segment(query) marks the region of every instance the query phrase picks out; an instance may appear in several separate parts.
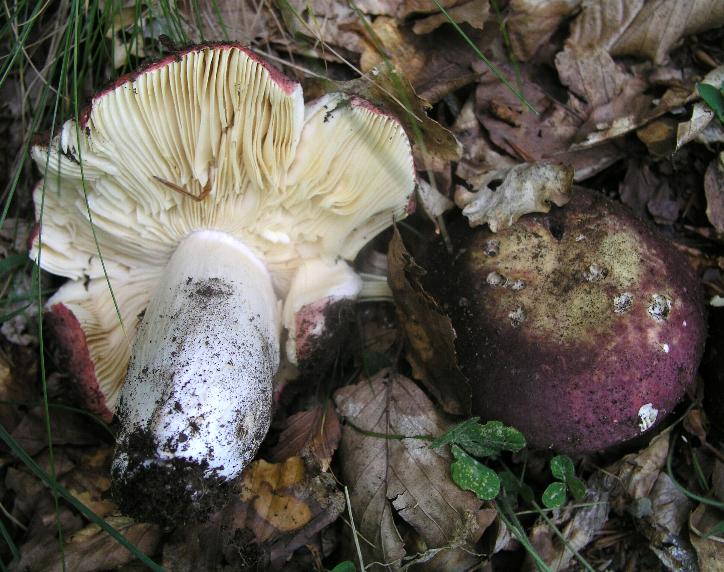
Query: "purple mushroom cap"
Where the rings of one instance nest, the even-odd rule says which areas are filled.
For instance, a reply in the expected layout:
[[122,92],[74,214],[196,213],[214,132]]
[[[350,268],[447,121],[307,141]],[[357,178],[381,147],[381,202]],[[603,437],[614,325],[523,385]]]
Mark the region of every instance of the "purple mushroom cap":
[[447,307],[458,337],[456,344],[461,368],[471,382],[474,414],[508,423],[522,431],[532,447],[575,453],[602,451],[651,431],[678,404],[693,381],[702,352],[706,329],[699,280],[685,258],[659,235],[620,205],[591,190],[576,189],[569,204],[544,215],[526,216],[511,228],[494,234],[486,229],[452,228],[458,257],[433,256],[425,266],[430,272],[426,285]]

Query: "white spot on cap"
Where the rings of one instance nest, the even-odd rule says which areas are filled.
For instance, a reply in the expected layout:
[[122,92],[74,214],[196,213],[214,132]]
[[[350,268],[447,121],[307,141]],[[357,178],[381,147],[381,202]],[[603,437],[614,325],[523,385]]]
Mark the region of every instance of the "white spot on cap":
[[670,347],[668,343],[663,343],[659,344],[659,347],[662,352],[668,354],[670,351]]
[[506,280],[503,276],[498,273],[494,271],[488,274],[486,278],[487,283],[492,286],[501,286],[505,284]]
[[518,291],[524,289],[526,285],[525,281],[524,281],[520,279],[514,281],[510,284],[510,288],[515,291]]
[[664,322],[668,317],[672,307],[672,300],[661,294],[655,294],[651,296],[651,301],[647,309],[647,311],[651,318],[658,322]]
[[633,303],[633,295],[627,291],[613,297],[614,312],[617,314],[622,314],[628,311],[632,307]]
[[598,282],[604,279],[608,274],[608,270],[605,268],[595,263],[590,265],[588,269],[583,272],[583,277],[586,281],[591,282]]
[[644,432],[653,426],[656,421],[658,414],[658,410],[654,408],[652,403],[647,403],[639,408],[638,415],[640,420],[639,425],[641,432]]
[[519,305],[515,310],[509,313],[508,316],[511,321],[511,325],[515,328],[519,327],[525,320],[527,316],[523,307]]
[[579,234],[575,239],[576,242],[580,242],[586,240],[586,239],[585,235],[581,234]]

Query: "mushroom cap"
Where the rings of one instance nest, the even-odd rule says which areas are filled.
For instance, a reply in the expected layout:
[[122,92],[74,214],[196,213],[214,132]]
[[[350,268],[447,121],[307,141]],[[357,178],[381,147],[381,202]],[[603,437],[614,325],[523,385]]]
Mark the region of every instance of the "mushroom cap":
[[[33,194],[40,228],[32,243],[31,256],[45,270],[70,279],[47,303],[58,324],[73,324],[74,335],[65,335],[68,354],[84,356],[83,365],[74,366],[88,395],[105,396],[105,403],[95,397],[93,410],[108,418],[116,405],[139,319],[177,245],[191,233],[201,229],[223,231],[240,240],[262,260],[271,274],[275,292],[283,304],[292,290],[295,307],[316,302],[304,293],[305,280],[297,270],[315,262],[328,267],[354,258],[361,247],[395,219],[404,217],[416,182],[410,144],[400,124],[365,101],[339,93],[327,95],[305,106],[300,85],[281,74],[248,50],[232,43],[191,47],[142,68],[99,92],[77,122],[69,119],[47,146],[34,147],[33,156],[45,176]],[[312,285],[319,298],[333,300],[340,292],[353,297],[347,272],[327,272],[331,281],[338,275],[344,284]],[[295,312],[284,309],[285,325],[294,331]],[[296,360],[293,338],[287,352]]]
[[450,229],[461,253],[450,266],[443,254],[423,265],[431,271],[425,285],[447,305],[458,337],[456,343],[461,368],[472,384],[473,412],[483,418],[500,420],[521,430],[531,446],[574,453],[599,451],[637,437],[661,422],[680,400],[693,381],[703,348],[705,325],[699,280],[687,260],[645,224],[620,205],[591,190],[576,189],[569,204],[544,215],[526,216],[511,228],[495,234],[485,229],[467,229],[461,224]]

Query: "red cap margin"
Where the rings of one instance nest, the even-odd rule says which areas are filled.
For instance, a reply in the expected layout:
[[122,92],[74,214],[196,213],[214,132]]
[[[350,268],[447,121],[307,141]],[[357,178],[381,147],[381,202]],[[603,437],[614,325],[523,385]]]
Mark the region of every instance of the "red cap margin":
[[107,422],[112,420],[113,414],[106,405],[106,398],[99,386],[96,376],[94,363],[89,352],[85,334],[79,322],[71,310],[62,303],[52,305],[46,319],[64,353],[64,358],[69,371],[76,381],[79,392],[86,408]]

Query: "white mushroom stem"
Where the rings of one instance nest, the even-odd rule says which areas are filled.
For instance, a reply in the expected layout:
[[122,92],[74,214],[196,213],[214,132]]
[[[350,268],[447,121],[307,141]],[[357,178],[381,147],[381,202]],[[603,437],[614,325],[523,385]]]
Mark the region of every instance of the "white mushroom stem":
[[172,256],[146,311],[135,341],[118,412],[121,426],[113,467],[114,477],[120,484],[143,476],[146,471],[179,476],[193,467],[196,476],[224,481],[234,478],[254,456],[269,427],[272,401],[272,379],[279,365],[279,306],[267,269],[251,250],[238,240],[223,232],[206,230],[193,233],[183,240]]

